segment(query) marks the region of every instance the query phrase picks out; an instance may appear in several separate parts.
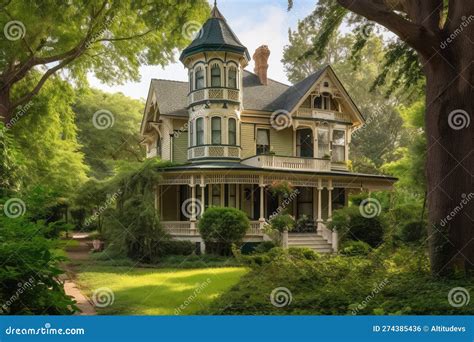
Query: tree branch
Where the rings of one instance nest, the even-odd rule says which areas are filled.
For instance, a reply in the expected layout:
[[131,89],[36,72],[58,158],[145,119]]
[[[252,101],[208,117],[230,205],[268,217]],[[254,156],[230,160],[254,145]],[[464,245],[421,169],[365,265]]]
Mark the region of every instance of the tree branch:
[[439,44],[437,36],[434,33],[423,26],[412,22],[395,13],[389,8],[383,4],[368,0],[337,0],[341,6],[351,11],[377,23],[387,28],[398,36],[410,46],[421,54],[428,57],[432,55],[433,52],[432,47],[437,47]]

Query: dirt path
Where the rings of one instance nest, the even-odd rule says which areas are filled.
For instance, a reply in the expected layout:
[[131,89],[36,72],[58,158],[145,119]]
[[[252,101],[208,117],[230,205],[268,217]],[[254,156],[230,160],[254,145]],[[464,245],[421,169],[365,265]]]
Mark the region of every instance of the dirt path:
[[97,313],[90,299],[85,296],[79,289],[74,281],[76,274],[76,270],[79,265],[88,260],[91,247],[90,241],[87,233],[73,233],[71,237],[79,242],[79,246],[66,247],[66,251],[70,261],[64,265],[66,269],[66,275],[64,281],[64,287],[66,294],[72,296],[77,303],[77,307],[82,311],[75,315],[96,315]]

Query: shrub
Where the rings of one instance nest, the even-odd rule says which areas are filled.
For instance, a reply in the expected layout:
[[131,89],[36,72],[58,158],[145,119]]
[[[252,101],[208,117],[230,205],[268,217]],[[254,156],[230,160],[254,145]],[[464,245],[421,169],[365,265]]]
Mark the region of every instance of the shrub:
[[40,222],[36,223],[30,222],[23,218],[10,219],[0,215],[0,259],[2,263],[0,270],[0,314],[42,314],[46,315],[53,314],[70,314],[77,310],[72,299],[65,294],[62,284],[57,279],[62,272],[57,265],[65,259],[51,253],[52,243],[45,238],[44,234],[47,228]]
[[184,256],[191,255],[197,252],[195,243],[190,241],[170,240],[164,240],[159,242],[157,246],[158,250],[157,251],[158,256],[165,256],[180,255]]
[[269,251],[273,248],[277,246],[276,245],[273,241],[266,241],[259,243],[257,247],[254,250],[254,252],[259,253],[265,253]]
[[418,220],[413,220],[401,226],[401,228],[398,235],[401,240],[408,243],[413,242],[417,242],[426,237],[427,234],[426,229],[426,222],[422,222]]
[[206,210],[199,221],[199,231],[206,245],[206,250],[222,255],[230,255],[232,243],[239,244],[242,240],[249,228],[250,223],[245,213],[235,208],[219,207],[212,207]]
[[341,250],[341,254],[352,256],[359,256],[368,255],[371,250],[371,247],[366,243],[362,241],[348,241],[342,246]]
[[359,240],[367,243],[372,247],[376,247],[382,243],[385,229],[383,220],[381,216],[376,216],[372,218],[368,218],[361,215],[358,206],[351,206],[353,207],[348,207],[334,211],[332,221],[329,225],[329,228],[337,230],[340,234],[342,240]]
[[74,227],[73,225],[66,222],[62,220],[54,222],[50,223],[49,223],[45,231],[45,237],[53,239],[60,237],[61,233],[71,231]]

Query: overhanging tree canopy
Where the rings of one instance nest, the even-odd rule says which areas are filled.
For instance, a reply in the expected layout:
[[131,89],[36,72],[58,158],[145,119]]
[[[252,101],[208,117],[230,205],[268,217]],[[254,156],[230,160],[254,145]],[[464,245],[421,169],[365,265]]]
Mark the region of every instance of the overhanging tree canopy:
[[[472,95],[474,80],[474,48],[474,1],[468,0],[320,0],[315,11],[327,17],[324,23],[326,29],[315,44],[318,49],[324,49],[332,33],[337,30],[347,16],[354,22],[354,18],[366,18],[369,25],[380,24],[397,35],[401,41],[397,44],[405,44],[417,53],[426,81],[426,102],[425,125],[428,146],[426,171],[428,183],[429,233],[430,251],[432,270],[435,275],[448,274],[457,266],[463,269],[474,269],[474,231],[473,226],[474,200],[469,200],[474,194],[474,155],[473,151],[474,127],[470,122],[474,111],[474,99]],[[289,9],[293,5],[289,0]],[[405,50],[408,55],[411,50]]]

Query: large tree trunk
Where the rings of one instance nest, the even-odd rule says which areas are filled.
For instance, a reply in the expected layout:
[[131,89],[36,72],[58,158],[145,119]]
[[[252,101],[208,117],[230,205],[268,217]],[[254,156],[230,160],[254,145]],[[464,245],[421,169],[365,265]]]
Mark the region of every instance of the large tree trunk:
[[473,118],[474,112],[474,64],[474,46],[470,44],[468,35],[458,36],[456,41],[442,49],[429,60],[424,60],[424,70],[427,78],[425,123],[428,146],[426,171],[428,184],[429,226],[428,230],[432,273],[436,275],[446,275],[457,269],[467,270],[474,269],[474,126]]
[[0,89],[0,121],[1,121],[6,124],[11,120],[11,112],[12,114],[11,108],[10,97],[10,93],[8,88],[3,88],[5,89]]

